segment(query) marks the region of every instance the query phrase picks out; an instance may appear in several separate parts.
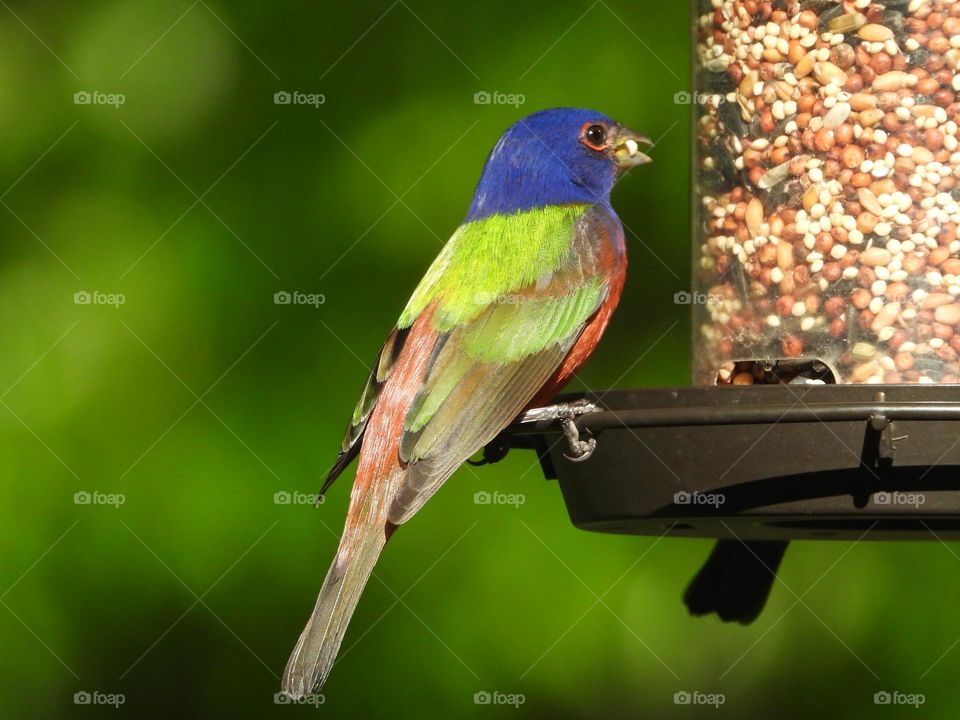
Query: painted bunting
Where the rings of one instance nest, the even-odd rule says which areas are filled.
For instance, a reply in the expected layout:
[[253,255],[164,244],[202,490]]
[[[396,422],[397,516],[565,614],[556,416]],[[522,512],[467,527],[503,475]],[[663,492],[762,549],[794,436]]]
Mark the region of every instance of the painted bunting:
[[548,402],[588,358],[600,339],[621,296],[626,269],[623,228],[610,203],[610,190],[626,169],[651,161],[639,148],[651,141],[594,110],[562,108],[540,111],[517,122],[504,133],[488,157],[467,215],[419,283],[377,358],[323,491],[359,454],[359,461],[343,535],[311,616],[286,666],[282,690],[293,699],[308,695],[323,685],[333,664],[351,616],[380,553],[397,527],[411,518],[459,466],[508,426],[524,409]]

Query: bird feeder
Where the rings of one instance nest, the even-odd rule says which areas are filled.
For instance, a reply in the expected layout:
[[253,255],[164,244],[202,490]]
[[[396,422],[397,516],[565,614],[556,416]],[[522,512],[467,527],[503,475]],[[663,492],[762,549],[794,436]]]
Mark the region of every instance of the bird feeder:
[[693,326],[692,386],[683,388],[622,390],[561,398],[559,406],[534,411],[486,450],[492,458],[508,446],[535,448],[547,477],[557,479],[572,521],[579,528],[603,532],[751,540],[835,539],[852,540],[960,538],[960,206],[960,103],[960,3],[949,0],[699,0],[694,3],[694,92],[677,96],[693,108],[693,286],[677,299],[690,307]]

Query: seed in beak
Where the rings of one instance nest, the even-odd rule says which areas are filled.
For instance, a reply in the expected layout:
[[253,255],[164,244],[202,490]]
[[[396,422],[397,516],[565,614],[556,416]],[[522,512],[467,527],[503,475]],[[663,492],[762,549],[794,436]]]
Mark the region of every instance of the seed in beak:
[[651,162],[651,158],[639,150],[641,141],[653,145],[643,137],[638,137],[627,137],[618,145],[614,149],[613,153],[615,161],[620,167],[624,169]]

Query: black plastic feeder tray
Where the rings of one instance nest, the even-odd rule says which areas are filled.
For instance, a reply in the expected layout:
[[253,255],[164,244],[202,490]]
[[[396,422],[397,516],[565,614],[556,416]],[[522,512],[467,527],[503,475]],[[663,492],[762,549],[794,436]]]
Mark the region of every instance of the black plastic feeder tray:
[[826,539],[858,540],[960,538],[960,385],[763,385],[632,390],[562,397],[557,403],[588,400],[599,408],[574,420],[580,435],[597,440],[591,455],[581,462],[568,459],[574,449],[556,419],[514,425],[486,449],[487,459],[496,460],[510,447],[536,449],[547,479],[557,479],[574,526],[600,532],[755,540]]

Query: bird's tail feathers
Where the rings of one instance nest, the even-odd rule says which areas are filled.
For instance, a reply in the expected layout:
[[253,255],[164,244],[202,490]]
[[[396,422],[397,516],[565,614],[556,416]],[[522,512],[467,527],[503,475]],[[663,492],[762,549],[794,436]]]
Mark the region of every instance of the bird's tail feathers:
[[327,574],[312,614],[287,664],[282,681],[282,692],[293,699],[300,699],[315,692],[323,685],[334,663],[347,627],[364,588],[394,526],[379,518],[384,514],[365,507],[355,520],[348,521],[336,555]]

